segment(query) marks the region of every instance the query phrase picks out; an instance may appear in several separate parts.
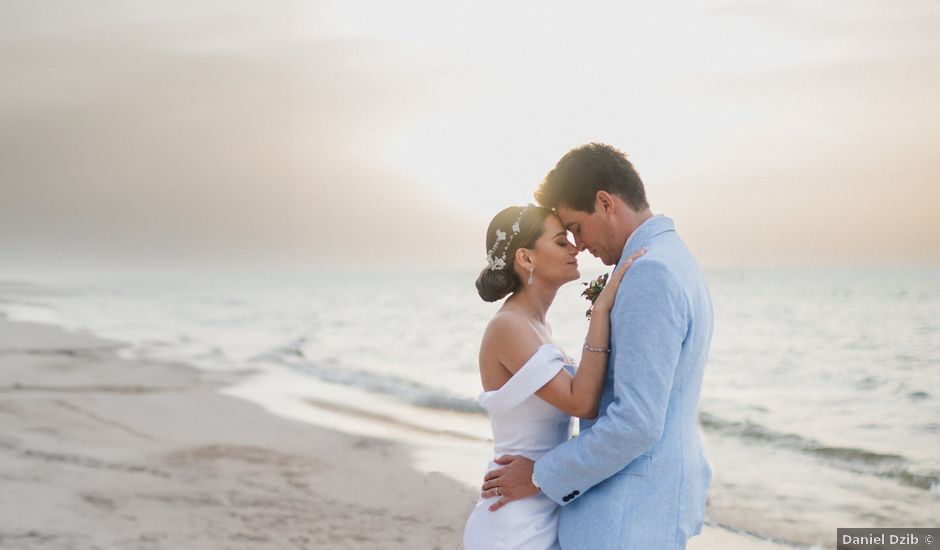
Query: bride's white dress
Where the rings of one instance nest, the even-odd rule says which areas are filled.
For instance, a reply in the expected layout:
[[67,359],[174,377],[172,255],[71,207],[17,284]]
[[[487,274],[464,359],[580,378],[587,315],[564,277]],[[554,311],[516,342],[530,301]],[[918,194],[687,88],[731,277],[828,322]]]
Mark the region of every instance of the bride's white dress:
[[[573,373],[573,366],[566,363],[565,355],[553,344],[544,344],[500,389],[481,393],[478,401],[490,415],[494,441],[494,458],[507,454],[520,455],[535,460],[570,437],[570,416],[533,394],[565,368]],[[552,550],[560,548],[557,541],[558,505],[543,494],[539,493],[530,497],[511,502],[495,512],[489,512],[488,507],[497,501],[499,497],[479,500],[467,521],[464,536],[464,550]],[[492,461],[486,471],[499,467]]]

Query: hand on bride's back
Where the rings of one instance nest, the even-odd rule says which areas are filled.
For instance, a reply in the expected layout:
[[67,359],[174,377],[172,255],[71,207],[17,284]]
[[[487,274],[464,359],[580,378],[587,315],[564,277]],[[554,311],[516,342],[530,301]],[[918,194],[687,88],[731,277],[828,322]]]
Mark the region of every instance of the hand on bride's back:
[[613,307],[615,300],[617,290],[624,275],[636,259],[646,253],[646,249],[640,249],[629,256],[610,276],[607,282],[595,302],[592,310],[596,312],[600,311],[609,312]]

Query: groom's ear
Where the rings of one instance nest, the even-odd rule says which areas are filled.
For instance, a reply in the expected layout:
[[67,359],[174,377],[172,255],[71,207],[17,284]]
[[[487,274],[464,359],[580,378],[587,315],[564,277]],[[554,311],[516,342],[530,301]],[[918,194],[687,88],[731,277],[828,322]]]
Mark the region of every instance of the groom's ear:
[[596,194],[595,211],[599,211],[602,213],[611,213],[615,206],[614,200],[612,195],[606,191],[600,189]]

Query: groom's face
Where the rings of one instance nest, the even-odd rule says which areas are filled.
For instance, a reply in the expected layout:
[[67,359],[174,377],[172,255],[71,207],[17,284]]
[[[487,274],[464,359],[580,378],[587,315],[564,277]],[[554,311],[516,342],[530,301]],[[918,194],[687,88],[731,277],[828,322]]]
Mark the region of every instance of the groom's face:
[[579,250],[586,250],[599,259],[606,265],[615,265],[619,259],[622,252],[622,246],[618,248],[611,241],[612,229],[609,225],[607,218],[597,209],[592,213],[573,209],[564,205],[559,205],[556,210],[559,217],[567,230],[571,232]]

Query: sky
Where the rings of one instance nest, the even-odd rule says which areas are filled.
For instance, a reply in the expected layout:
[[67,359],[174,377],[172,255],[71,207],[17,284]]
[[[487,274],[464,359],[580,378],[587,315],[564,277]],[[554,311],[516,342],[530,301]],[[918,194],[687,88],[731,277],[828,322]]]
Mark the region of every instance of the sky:
[[626,152],[644,179],[653,212],[667,214],[705,267],[921,265],[940,261],[940,4],[912,1],[525,2],[470,2],[98,1],[93,3],[9,0],[0,8],[0,267],[146,262],[412,269],[471,269],[484,267],[484,232],[492,216],[507,205],[529,203],[540,180],[568,149],[590,141],[608,142]]

